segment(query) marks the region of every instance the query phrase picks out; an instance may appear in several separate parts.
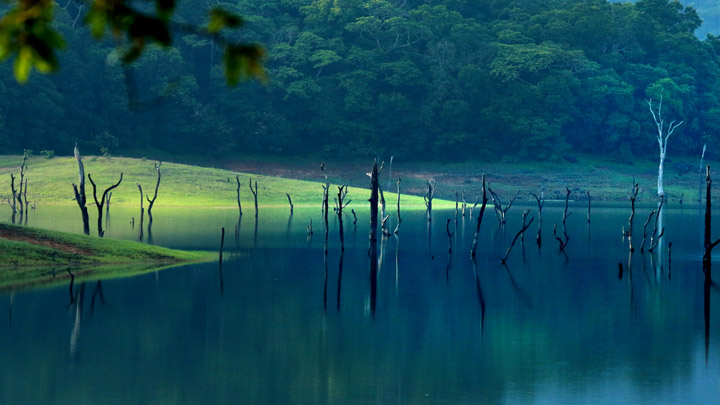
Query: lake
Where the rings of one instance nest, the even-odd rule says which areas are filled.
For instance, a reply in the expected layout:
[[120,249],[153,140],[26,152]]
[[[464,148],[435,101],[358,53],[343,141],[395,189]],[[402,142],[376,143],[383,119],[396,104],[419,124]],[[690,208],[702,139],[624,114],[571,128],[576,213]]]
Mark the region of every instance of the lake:
[[[189,265],[133,277],[46,288],[3,292],[0,298],[0,360],[0,404],[98,403],[530,403],[716,403],[720,392],[720,309],[716,285],[705,285],[701,267],[704,210],[672,207],[663,213],[665,235],[654,254],[634,252],[630,264],[622,229],[628,223],[629,205],[594,207],[589,225],[585,205],[578,203],[567,221],[570,240],[564,254],[553,237],[553,224],[561,221],[561,205],[547,206],[543,213],[542,246],[536,245],[537,217],[504,266],[499,262],[521,226],[522,206],[510,208],[507,225],[500,228],[490,205],[484,218],[476,262],[469,256],[476,220],[437,209],[429,226],[423,211],[405,211],[398,235],[378,241],[377,276],[372,278],[368,246],[368,209],[359,209],[356,226],[350,214],[344,219],[345,250],[341,252],[337,216],[329,216],[327,257],[320,209],[297,209],[290,220],[287,209],[261,209],[258,222],[247,208],[238,229],[236,210],[155,209],[152,233],[144,229],[142,241],[173,248],[219,250],[221,226],[226,228],[223,267],[216,263]],[[81,233],[78,207],[41,206],[31,212],[27,225]],[[139,239],[138,211],[112,206],[107,238]],[[639,208],[635,220],[635,243],[638,247],[650,207]],[[445,221],[450,218],[454,238],[449,242]],[[715,237],[720,237],[720,221],[714,221]],[[396,226],[395,211],[389,212],[392,230]],[[311,217],[314,233],[307,235]],[[666,247],[672,242],[671,262]],[[7,206],[0,213],[7,222]]]

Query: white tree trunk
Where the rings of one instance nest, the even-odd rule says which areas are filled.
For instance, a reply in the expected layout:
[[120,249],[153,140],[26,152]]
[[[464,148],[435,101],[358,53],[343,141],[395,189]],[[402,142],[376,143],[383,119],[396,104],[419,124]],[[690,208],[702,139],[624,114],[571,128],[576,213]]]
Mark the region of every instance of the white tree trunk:
[[657,195],[659,196],[663,196],[664,194],[663,183],[663,175],[665,156],[666,155],[665,148],[661,147],[660,152],[660,160],[658,172],[657,189]]

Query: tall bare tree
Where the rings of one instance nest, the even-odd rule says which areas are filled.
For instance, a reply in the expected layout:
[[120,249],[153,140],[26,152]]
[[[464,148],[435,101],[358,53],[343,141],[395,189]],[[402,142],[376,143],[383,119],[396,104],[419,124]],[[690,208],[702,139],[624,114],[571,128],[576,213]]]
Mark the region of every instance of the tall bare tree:
[[647,101],[651,113],[657,129],[656,137],[659,145],[659,162],[657,186],[658,186],[657,193],[658,196],[664,196],[663,181],[664,164],[667,150],[667,142],[669,138],[673,133],[684,121],[676,122],[675,120],[671,121],[669,125],[666,125],[662,110],[663,104],[663,95],[661,91],[659,102],[657,106],[657,112],[654,110],[652,98]]

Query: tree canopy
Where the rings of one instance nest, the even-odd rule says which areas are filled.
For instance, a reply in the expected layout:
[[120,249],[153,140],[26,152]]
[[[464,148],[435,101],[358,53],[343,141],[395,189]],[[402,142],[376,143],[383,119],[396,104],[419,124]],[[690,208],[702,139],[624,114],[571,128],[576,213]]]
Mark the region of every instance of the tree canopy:
[[[672,146],[681,153],[698,153],[705,142],[716,152],[720,145],[711,135],[720,131],[720,38],[711,35],[701,40],[696,35],[703,22],[695,9],[669,0],[641,0],[634,3],[616,3],[603,0],[498,0],[479,2],[456,0],[429,2],[417,0],[242,0],[218,4],[212,9],[243,16],[241,30],[226,32],[221,42],[213,31],[235,25],[209,13],[207,3],[191,0],[178,3],[166,22],[167,32],[142,43],[142,52],[134,53],[132,33],[119,50],[110,36],[94,42],[90,35],[102,33],[86,3],[60,0],[46,29],[63,38],[64,50],[57,53],[58,74],[32,75],[23,86],[12,79],[13,64],[0,64],[0,151],[67,149],[76,141],[90,150],[103,148],[141,153],[154,150],[201,153],[252,152],[300,154],[321,152],[355,156],[382,153],[423,158],[477,159],[504,156],[509,158],[555,159],[570,151],[612,154],[621,159],[654,152],[653,124],[645,101],[663,91],[668,113],[686,122]],[[232,88],[225,85],[229,44],[264,44],[267,82],[246,81]],[[56,65],[33,64],[39,71]],[[162,10],[154,10],[154,18],[162,19]],[[0,51],[8,52],[0,36]],[[14,50],[16,64],[22,50]]]

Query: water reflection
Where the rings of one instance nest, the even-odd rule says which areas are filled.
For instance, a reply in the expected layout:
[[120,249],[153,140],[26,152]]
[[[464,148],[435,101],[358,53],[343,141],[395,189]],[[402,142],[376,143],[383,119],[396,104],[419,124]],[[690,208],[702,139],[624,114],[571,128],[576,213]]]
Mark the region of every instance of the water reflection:
[[[216,250],[218,227],[236,227],[235,252],[223,261],[163,271],[163,285],[156,285],[156,273],[132,278],[86,282],[68,275],[71,305],[66,309],[68,286],[12,294],[0,303],[13,327],[0,330],[0,357],[13,366],[0,370],[0,397],[4,403],[59,403],[82,397],[96,404],[110,397],[121,403],[144,402],[231,402],[238,400],[257,403],[450,402],[646,403],[651,402],[710,403],[716,399],[720,367],[717,301],[710,297],[718,288],[703,277],[696,233],[702,221],[694,210],[666,211],[664,225],[672,239],[672,281],[669,277],[671,255],[632,255],[618,241],[618,230],[627,219],[627,211],[593,207],[592,250],[583,242],[586,221],[568,221],[568,231],[577,243],[568,245],[568,260],[554,248],[528,254],[525,261],[511,260],[507,270],[498,261],[515,235],[495,235],[495,226],[482,228],[475,261],[469,257],[473,234],[463,237],[462,224],[446,246],[447,230],[441,223],[429,234],[424,213],[404,212],[402,234],[366,245],[367,225],[361,222],[358,238],[349,231],[341,243],[339,220],[328,225],[328,242],[308,244],[306,226],[315,213],[298,210],[289,226],[286,207],[276,221],[265,215],[253,226],[241,230],[236,211],[194,223],[192,218],[182,221],[163,211],[156,215],[154,234],[158,245]],[[551,223],[561,218],[562,210],[547,206],[543,213]],[[508,230],[521,227],[520,215],[508,217]],[[107,232],[127,232],[127,239],[136,238],[127,225]],[[114,221],[124,220],[122,208],[114,206]],[[453,214],[436,209],[436,219]],[[33,381],[34,391],[19,381]],[[39,211],[29,222],[47,215]],[[223,297],[224,286],[233,292]]]

